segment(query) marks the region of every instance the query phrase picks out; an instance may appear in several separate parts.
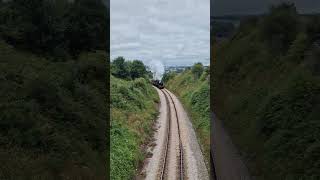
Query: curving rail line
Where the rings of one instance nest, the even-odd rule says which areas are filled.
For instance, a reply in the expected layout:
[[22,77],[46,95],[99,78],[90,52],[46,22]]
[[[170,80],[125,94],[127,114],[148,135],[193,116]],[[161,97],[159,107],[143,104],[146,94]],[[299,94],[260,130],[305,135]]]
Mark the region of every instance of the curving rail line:
[[[172,120],[171,117],[172,113],[174,113],[176,118],[177,127],[177,131],[179,140],[179,179],[182,180],[184,179],[184,171],[183,154],[183,150],[180,132],[179,120],[175,103],[174,102],[172,97],[169,92],[165,89],[161,89],[161,90],[164,94],[166,99],[168,110],[168,118],[167,135],[165,145],[164,153],[164,157],[160,172],[160,179],[162,180],[166,179],[166,174],[168,162],[168,154],[170,147],[170,138],[173,138],[170,136],[170,132],[174,130],[174,129],[171,128],[170,124]],[[173,109],[171,108],[170,103],[172,101]],[[171,111],[174,110],[174,112]]]

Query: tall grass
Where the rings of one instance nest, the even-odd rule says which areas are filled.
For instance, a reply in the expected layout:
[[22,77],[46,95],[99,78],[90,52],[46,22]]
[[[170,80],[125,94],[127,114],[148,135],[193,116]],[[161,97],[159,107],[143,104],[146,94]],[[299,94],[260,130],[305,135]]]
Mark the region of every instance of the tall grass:
[[119,180],[128,179],[132,179],[137,171],[139,163],[145,158],[142,146],[151,138],[152,128],[153,123],[157,115],[157,103],[159,99],[158,95],[151,85],[146,79],[140,78],[130,81],[124,80],[111,76],[111,89],[110,93],[111,99],[111,154],[111,179]]

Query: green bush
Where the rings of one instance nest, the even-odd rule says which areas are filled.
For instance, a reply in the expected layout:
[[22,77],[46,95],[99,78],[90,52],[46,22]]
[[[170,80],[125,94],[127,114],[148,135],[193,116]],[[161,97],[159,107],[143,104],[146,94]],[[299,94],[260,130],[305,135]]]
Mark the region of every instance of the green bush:
[[[188,69],[181,73],[177,74],[172,74],[164,75],[164,78],[166,78],[166,84],[167,88],[175,93],[179,98],[182,102],[185,108],[187,109],[191,116],[191,119],[199,140],[199,143],[204,153],[206,160],[210,159],[210,100],[209,75],[208,71],[203,68],[202,64],[195,64],[194,67],[198,70],[188,70]],[[209,166],[209,162],[207,161],[207,165]]]
[[137,78],[145,78],[149,77],[150,73],[150,71],[147,71],[147,67],[143,64],[143,62],[139,60],[127,61],[122,57],[116,57],[111,63],[111,74],[116,77],[118,78],[130,80],[131,79],[133,80]]
[[86,60],[78,59],[71,59],[65,62],[56,62],[24,52],[17,51],[4,43],[0,43],[0,82],[2,86],[0,93],[0,146],[0,158],[4,165],[0,167],[0,178],[7,179],[23,177],[22,179],[31,179],[35,177],[49,177],[48,179],[58,179],[86,177],[96,179],[105,179],[105,161],[101,157],[105,157],[105,133],[107,112],[106,107],[106,97],[107,91],[105,87],[105,68],[106,54],[102,52],[89,53]]
[[176,73],[174,72],[167,72],[169,73],[165,73],[162,78],[162,81],[165,83],[169,81],[169,80],[174,78],[175,75],[176,77]]
[[204,70],[202,63],[197,63],[195,64],[194,64],[192,68],[192,72],[195,76],[196,78],[200,78],[200,77],[202,74]]
[[295,38],[298,31],[299,31],[298,22],[298,14],[296,8],[294,4],[283,3],[282,5],[271,7],[270,12],[270,14],[263,19],[263,23],[260,25],[261,29],[260,30],[262,39],[268,41],[269,45],[272,49],[272,51],[278,52],[282,52],[286,50],[290,44]]
[[[320,80],[316,61],[317,53],[314,36],[316,27],[310,28],[310,22],[314,22],[320,16],[299,16],[294,6],[290,4],[283,4],[278,7],[273,7],[268,15],[259,18],[256,24],[252,24],[246,29],[239,28],[233,38],[221,44],[217,51],[216,63],[212,65],[214,74],[211,80],[213,90],[213,107],[216,114],[224,123],[234,142],[247,162],[251,174],[258,179],[316,179],[320,177],[319,170],[319,153],[317,152],[319,143],[319,121],[315,120],[319,117]],[[282,47],[275,47],[272,43],[280,44]]]
[[52,56],[56,58],[67,58],[69,54],[75,56],[79,55],[82,51],[90,51],[98,49],[106,49],[108,34],[107,30],[108,18],[108,10],[101,0],[76,0],[72,2],[65,0],[50,1],[44,0],[16,0],[10,1],[2,2],[0,10],[0,37],[10,44],[20,48],[40,54]]
[[144,152],[142,152],[140,146],[150,140],[152,130],[151,128],[157,114],[155,103],[159,101],[158,96],[155,90],[147,80],[143,78],[138,78],[134,80],[124,80],[111,76],[111,90],[110,94],[111,98],[111,162],[111,179],[132,179],[137,172],[138,166],[144,158]]

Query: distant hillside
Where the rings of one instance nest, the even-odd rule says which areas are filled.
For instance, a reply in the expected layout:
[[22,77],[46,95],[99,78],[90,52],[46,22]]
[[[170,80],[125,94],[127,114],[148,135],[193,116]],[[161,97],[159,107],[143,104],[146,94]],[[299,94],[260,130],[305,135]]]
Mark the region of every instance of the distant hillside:
[[232,38],[219,45],[214,56],[212,84],[213,90],[213,108],[218,117],[222,119],[235,144],[239,147],[242,154],[247,161],[251,174],[259,180],[269,179],[278,180],[289,179],[298,180],[320,179],[320,123],[319,119],[320,115],[320,40],[319,36],[320,30],[320,16],[316,15],[308,16],[300,16],[293,5],[283,4],[271,9],[269,14],[263,17],[250,19],[241,22]]

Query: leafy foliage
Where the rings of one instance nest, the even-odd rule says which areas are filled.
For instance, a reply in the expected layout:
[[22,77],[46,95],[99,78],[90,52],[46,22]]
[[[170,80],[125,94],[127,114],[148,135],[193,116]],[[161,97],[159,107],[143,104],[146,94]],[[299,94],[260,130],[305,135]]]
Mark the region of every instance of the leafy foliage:
[[60,57],[64,57],[70,54],[74,56],[78,55],[83,51],[88,51],[98,49],[106,49],[107,42],[106,42],[108,33],[107,28],[108,19],[107,16],[107,9],[104,5],[101,0],[74,0],[76,1],[60,0],[49,1],[47,0],[13,0],[11,1],[3,2],[0,11],[0,37],[10,44],[20,48],[47,55],[52,55]]
[[125,62],[125,59],[123,57],[119,57],[115,59],[114,60],[111,64],[111,73],[115,76],[119,78],[123,78],[123,79],[129,76],[129,68]]
[[276,6],[271,7],[270,14],[262,21],[264,21],[261,25],[261,35],[263,39],[264,40],[269,41],[269,46],[273,48],[271,49],[276,52],[279,50],[283,51],[287,49],[291,42],[294,40],[299,29],[298,24],[298,14],[294,4],[290,4],[284,3],[282,5]]
[[122,57],[118,57],[114,59],[111,64],[111,72],[114,76],[119,78],[124,79],[130,80],[131,78],[133,80],[137,78],[145,78],[150,76],[150,72],[146,69],[148,68],[143,64],[143,62],[139,60],[127,61]]
[[[165,80],[167,88],[171,90],[177,94],[185,107],[189,110],[191,116],[192,122],[198,137],[200,146],[203,150],[206,161],[210,159],[210,111],[210,100],[209,76],[209,69],[205,69],[200,63],[196,63],[191,70],[186,70],[183,72],[178,74],[172,73],[164,74],[163,78],[167,79]],[[193,71],[194,68],[197,71]],[[208,162],[206,162],[209,167]]]
[[156,118],[157,110],[154,104],[159,101],[157,93],[148,82],[145,78],[136,78],[138,79],[128,81],[111,76],[111,90],[110,94],[111,98],[111,179],[132,179],[138,167],[139,162],[144,159],[144,154],[141,150],[140,146],[147,141],[150,140],[152,130],[151,129],[153,121]]
[[167,83],[169,80],[174,78],[177,74],[174,72],[168,72],[164,74],[163,73],[162,81],[165,83]]
[[106,124],[107,110],[106,95],[108,91],[106,87],[107,66],[108,58],[106,52],[108,14],[107,9],[100,0],[11,0],[0,2],[0,99],[0,160],[2,164],[0,168],[0,179],[106,179],[106,148]]
[[[216,113],[224,122],[234,142],[240,149],[247,162],[252,175],[259,179],[316,179],[320,178],[319,169],[319,130],[320,122],[316,120],[319,116],[320,78],[318,72],[318,65],[317,61],[319,48],[316,34],[320,33],[317,25],[312,23],[320,19],[320,16],[299,16],[293,4],[284,4],[271,8],[270,13],[256,22],[249,25],[242,24],[244,28],[239,28],[233,38],[221,44],[214,59],[219,59],[212,65],[214,74],[211,82],[213,86],[213,108]],[[276,44],[281,46],[274,46]]]
[[130,71],[131,78],[134,79],[142,77],[146,77],[147,75],[147,71],[145,66],[142,62],[138,60],[134,60],[133,62],[132,60]]
[[211,26],[212,26],[211,28],[212,36],[223,37],[229,37],[233,32],[235,28],[233,23],[231,22],[217,21],[213,21]]
[[107,112],[106,107],[106,97],[107,91],[105,87],[106,77],[106,66],[105,61],[107,57],[106,53],[101,51],[81,54],[78,59],[70,59],[65,62],[53,62],[45,58],[39,57],[29,53],[25,53],[15,50],[12,46],[0,41],[0,81],[1,85],[0,96],[0,159],[3,163],[0,167],[0,179],[32,179],[36,177],[47,179],[105,179],[105,159],[106,147],[105,133]]
[[195,64],[194,64],[192,68],[192,72],[196,78],[199,78],[202,74],[204,69],[202,63],[197,63]]

